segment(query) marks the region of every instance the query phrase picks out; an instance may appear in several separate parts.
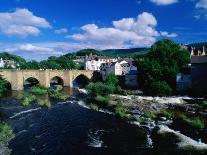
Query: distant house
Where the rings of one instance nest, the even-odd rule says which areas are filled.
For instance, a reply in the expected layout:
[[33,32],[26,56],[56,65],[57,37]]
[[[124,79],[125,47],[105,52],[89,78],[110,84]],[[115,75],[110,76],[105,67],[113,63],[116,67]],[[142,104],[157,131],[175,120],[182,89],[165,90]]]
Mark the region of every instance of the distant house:
[[100,71],[100,68],[102,64],[107,63],[112,63],[118,61],[118,59],[116,58],[114,58],[103,56],[92,55],[92,52],[89,56],[87,55],[86,54],[85,61],[85,70],[96,71]]
[[3,60],[1,57],[0,59],[0,68],[17,68],[18,64],[14,61],[10,60]]
[[115,74],[117,76],[123,77],[125,85],[131,87],[133,87],[138,86],[137,77],[138,72],[137,69],[136,63],[132,61],[119,60],[119,61],[111,63],[106,63],[101,65],[100,70],[100,72],[104,81],[105,81],[108,75],[111,74]]

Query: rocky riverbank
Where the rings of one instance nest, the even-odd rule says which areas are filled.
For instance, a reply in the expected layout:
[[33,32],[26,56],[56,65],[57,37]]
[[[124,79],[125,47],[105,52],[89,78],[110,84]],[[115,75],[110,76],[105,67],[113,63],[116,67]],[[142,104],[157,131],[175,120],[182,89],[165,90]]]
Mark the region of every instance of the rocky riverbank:
[[[123,105],[128,111],[130,115],[130,119],[126,120],[131,124],[133,124],[148,131],[149,145],[151,145],[154,147],[161,147],[163,146],[153,146],[153,143],[154,139],[168,140],[170,134],[172,136],[176,139],[174,148],[175,146],[183,150],[190,150],[197,153],[206,153],[207,149],[207,109],[206,102],[203,98],[180,97],[152,97],[133,95],[122,96],[120,95],[111,95],[109,103],[108,102],[109,107],[115,106],[120,100]],[[82,90],[81,93],[87,94],[86,90]],[[171,147],[170,145],[165,147]],[[103,108],[101,111],[104,112]],[[153,136],[156,135],[156,137]]]

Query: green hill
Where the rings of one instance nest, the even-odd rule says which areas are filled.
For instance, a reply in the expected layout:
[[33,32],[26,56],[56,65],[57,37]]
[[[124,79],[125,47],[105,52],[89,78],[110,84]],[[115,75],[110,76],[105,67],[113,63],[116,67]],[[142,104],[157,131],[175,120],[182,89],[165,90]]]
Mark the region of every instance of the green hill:
[[99,51],[100,50],[90,49],[85,49],[78,51],[74,53],[70,53],[65,55],[66,56],[72,56],[70,55],[79,56],[85,56],[86,54],[89,55],[90,53],[95,54],[101,56],[117,57],[115,56],[123,57],[129,57],[134,55],[145,54],[150,50],[147,48],[133,48],[131,49],[110,49]]
[[102,54],[103,52],[103,55],[110,56],[114,56],[125,57],[129,57],[135,55],[141,54],[145,54],[148,53],[149,49],[147,48],[134,48],[130,49],[110,49],[101,51]]

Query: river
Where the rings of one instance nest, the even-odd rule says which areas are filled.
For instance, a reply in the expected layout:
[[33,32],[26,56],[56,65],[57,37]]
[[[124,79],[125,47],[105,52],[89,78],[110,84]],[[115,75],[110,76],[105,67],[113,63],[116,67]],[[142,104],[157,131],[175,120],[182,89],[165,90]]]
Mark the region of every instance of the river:
[[[62,102],[53,100],[52,101],[48,100],[51,104],[51,108],[41,108],[34,104],[24,108],[19,101],[13,97],[17,94],[13,91],[13,96],[1,99],[0,104],[0,112],[3,118],[10,124],[13,129],[15,134],[15,138],[11,140],[9,146],[12,150],[12,155],[107,155],[124,154],[130,155],[161,154],[190,154],[194,151],[182,150],[176,147],[175,148],[176,138],[176,134],[172,135],[173,131],[168,136],[167,141],[159,140],[160,137],[154,132],[150,133],[149,129],[143,127],[139,127],[135,124],[129,123],[118,119],[112,114],[104,112],[96,112],[89,109],[79,103],[80,98],[76,93],[72,93],[68,89],[66,93],[73,94],[66,102]],[[165,125],[164,127],[163,125],[162,132],[166,131]],[[205,152],[199,152],[199,154],[205,154]]]

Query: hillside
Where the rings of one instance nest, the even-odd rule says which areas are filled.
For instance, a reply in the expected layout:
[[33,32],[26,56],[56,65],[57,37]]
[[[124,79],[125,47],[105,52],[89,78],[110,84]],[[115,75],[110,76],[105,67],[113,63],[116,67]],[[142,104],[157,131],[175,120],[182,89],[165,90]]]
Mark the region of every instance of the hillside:
[[144,54],[148,52],[150,50],[147,48],[134,48],[130,49],[111,49],[100,51],[104,54],[102,55],[111,56],[115,56],[124,57],[128,56],[126,57],[132,56],[136,54]]
[[[75,56],[85,56],[86,54],[89,55],[90,53],[98,55],[115,57],[117,56],[122,57],[128,57],[132,56],[136,54],[144,54],[148,52],[150,50],[147,48],[134,48],[130,49],[112,49],[104,50],[100,51],[92,49],[86,49],[78,51],[75,54],[74,52]],[[71,53],[69,54],[64,55],[66,56],[72,55]]]

